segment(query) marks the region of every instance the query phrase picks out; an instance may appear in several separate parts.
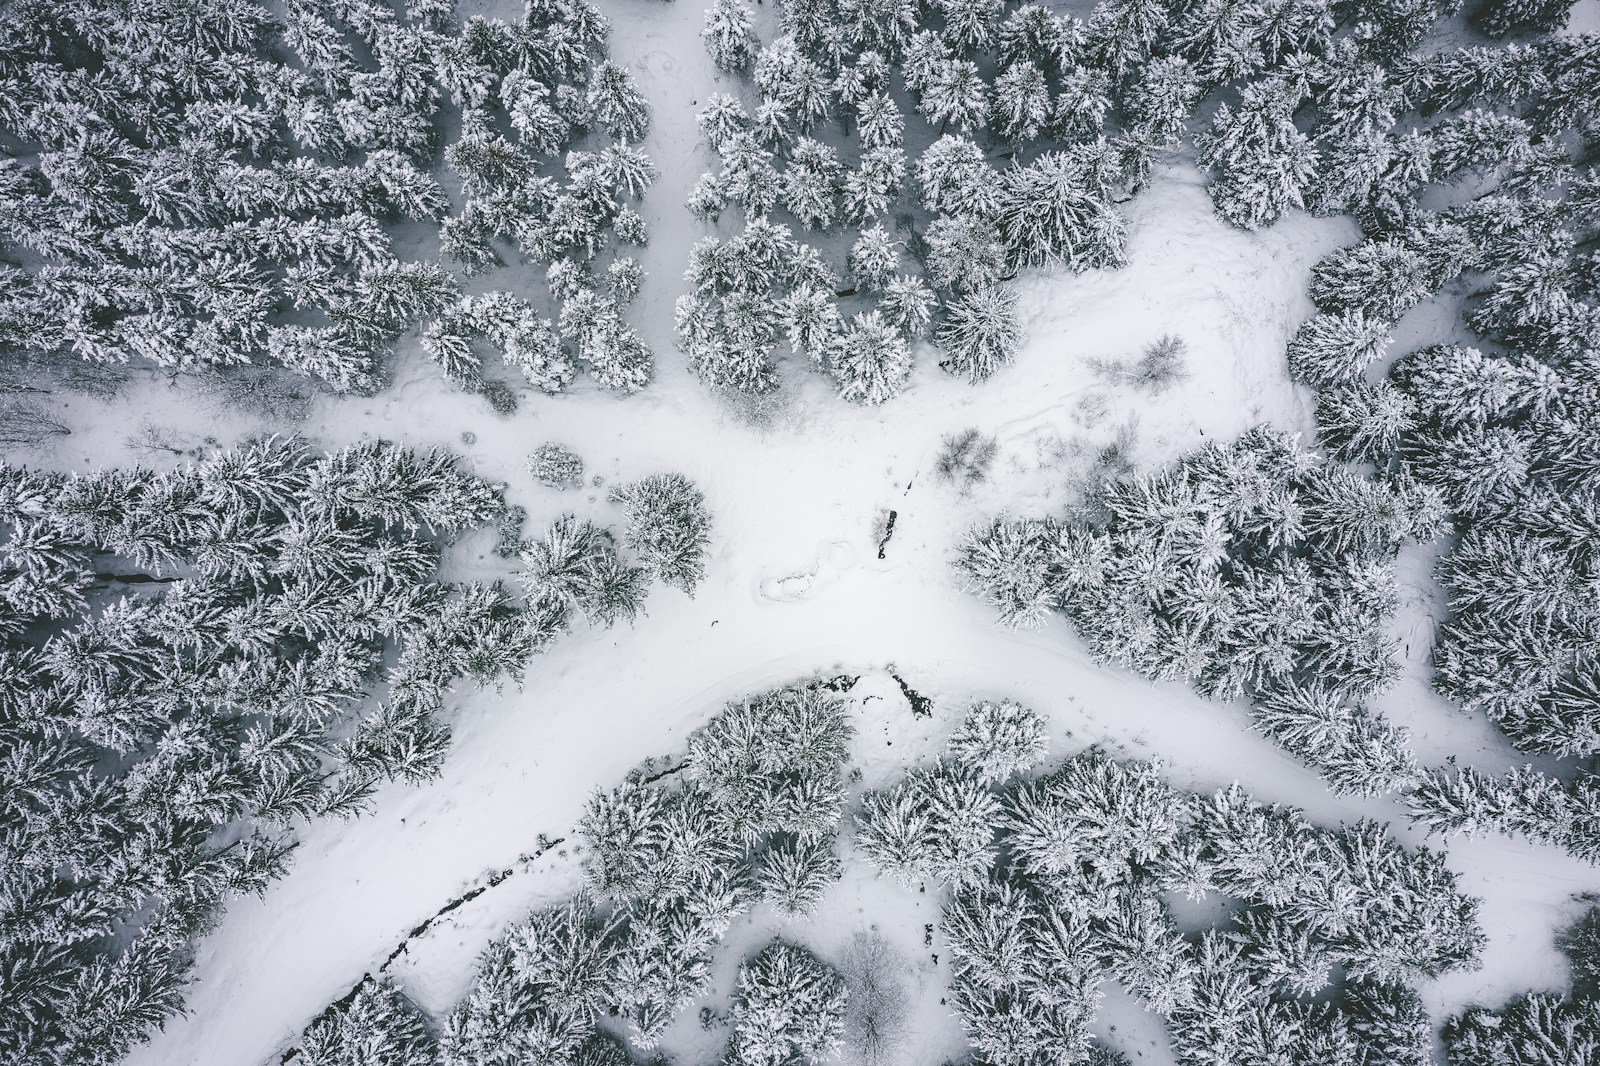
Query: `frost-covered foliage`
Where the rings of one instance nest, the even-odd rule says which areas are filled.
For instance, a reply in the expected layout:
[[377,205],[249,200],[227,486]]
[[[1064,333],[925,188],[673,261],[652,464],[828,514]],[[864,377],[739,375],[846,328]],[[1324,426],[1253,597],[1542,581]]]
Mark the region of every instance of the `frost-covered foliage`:
[[840,1048],[848,993],[839,974],[804,948],[776,940],[740,967],[730,1010],[733,1032],[726,1060],[732,1066],[812,1066],[833,1058]]
[[1591,773],[1570,784],[1529,767],[1514,769],[1499,779],[1466,766],[1431,770],[1407,798],[1413,819],[1439,835],[1475,835],[1485,832],[1498,832],[1560,847],[1591,863],[1600,864],[1600,779]]
[[936,343],[946,356],[949,368],[954,372],[966,375],[973,382],[984,380],[1013,361],[1022,338],[1017,309],[1017,293],[1004,285],[988,285],[953,297],[946,304],[935,335]]
[[[820,0],[782,6],[780,34],[764,44],[754,38],[748,8],[734,0],[720,0],[708,11],[704,39],[719,67],[751,77],[745,99],[717,93],[699,115],[701,131],[721,164],[694,187],[688,207],[708,221],[737,209],[747,227],[778,225],[816,262],[807,281],[757,285],[739,308],[705,307],[706,295],[679,309],[678,340],[693,366],[715,387],[761,392],[775,385],[773,357],[782,339],[795,354],[836,376],[846,397],[875,404],[894,396],[911,372],[911,346],[928,328],[936,300],[944,303],[940,341],[950,370],[980,380],[1009,360],[1019,341],[1012,294],[998,292],[1019,266],[1058,263],[1078,271],[1121,264],[1127,228],[1114,202],[1139,181],[1153,156],[1171,147],[1198,98],[1181,71],[1164,68],[1150,94],[1116,95],[1106,56],[1078,19],[1031,3],[1008,11],[1002,3],[852,5]],[[687,274],[696,291],[704,289],[704,258],[697,247]],[[842,260],[854,287],[841,291],[827,264]],[[1120,128],[1142,130],[1139,150],[1117,135]],[[776,325],[763,304],[785,303]],[[900,274],[909,251],[915,273]]]
[[1230,445],[1212,444],[1165,470],[1109,483],[1092,495],[1086,517],[1064,522],[1002,518],[971,533],[961,548],[957,565],[972,586],[1010,625],[1035,626],[1057,611],[1068,618],[1098,658],[1161,680],[1187,681],[1217,699],[1254,698],[1258,727],[1314,766],[1340,791],[1367,794],[1406,787],[1418,773],[1401,731],[1364,706],[1393,682],[1399,669],[1388,628],[1398,597],[1394,566],[1396,551],[1425,518],[1427,495],[1400,485],[1371,481],[1303,452],[1290,437],[1257,429]]
[[[1441,693],[1494,720],[1521,751],[1564,761],[1553,778],[1521,770],[1499,780],[1466,768],[1437,771],[1413,798],[1420,815],[1445,832],[1500,829],[1560,844],[1590,858],[1600,855],[1600,836],[1586,811],[1597,784],[1586,762],[1600,752],[1600,699],[1591,584],[1596,486],[1596,352],[1600,350],[1600,292],[1592,247],[1600,217],[1600,179],[1576,144],[1591,141],[1600,104],[1600,44],[1592,36],[1542,37],[1503,46],[1476,44],[1403,57],[1427,28],[1432,6],[1422,4],[1396,41],[1375,33],[1385,52],[1363,60],[1356,45],[1340,79],[1324,91],[1351,115],[1343,123],[1369,144],[1366,161],[1352,154],[1332,170],[1365,171],[1358,198],[1348,199],[1367,237],[1326,257],[1314,268],[1309,293],[1321,312],[1302,326],[1288,350],[1290,371],[1318,390],[1319,436],[1336,459],[1370,465],[1375,483],[1396,486],[1421,501],[1417,532],[1454,532],[1438,571],[1450,607],[1433,643],[1434,683]],[[1567,4],[1508,1],[1478,4],[1471,18],[1490,35],[1545,33],[1564,22]],[[1415,350],[1387,355],[1396,323],[1424,300],[1457,302],[1465,325],[1481,342],[1444,330]]]
[[[475,273],[496,264],[504,246],[539,260],[596,257],[628,200],[642,194],[654,171],[632,143],[643,133],[644,104],[626,71],[602,60],[608,24],[585,0],[533,0],[516,23],[475,17],[457,24],[450,3],[296,2],[287,8],[228,0],[130,5],[97,0],[69,5],[28,0],[8,6],[1,22],[7,83],[0,126],[14,155],[0,171],[0,256],[6,264],[0,303],[0,347],[41,358],[143,363],[181,370],[268,362],[338,391],[370,392],[382,383],[384,354],[413,322],[435,318],[428,347],[457,381],[486,391],[469,339],[489,331],[459,328],[480,309],[458,304],[460,284],[440,263],[400,259],[390,238],[397,224],[438,234],[446,258]],[[492,340],[534,385],[558,392],[572,371],[530,309],[516,309],[524,325]],[[454,202],[430,173],[441,156],[461,182]],[[441,133],[459,117],[459,138],[440,152]]]
[[436,1066],[438,1058],[437,1044],[422,1014],[401,991],[386,981],[374,980],[369,976],[346,998],[328,1008],[302,1032],[293,1060],[305,1066]]
[[994,826],[998,806],[984,779],[973,769],[955,762],[941,762],[931,767],[916,769],[895,786],[865,795],[857,820],[857,846],[874,865],[907,885],[934,879],[957,886],[981,877],[995,857]]
[[1152,396],[1160,395],[1189,376],[1184,357],[1187,352],[1187,344],[1180,336],[1167,334],[1146,345],[1137,360],[1094,360],[1090,363],[1101,377],[1114,384],[1131,386]]
[[[433,574],[443,540],[494,521],[502,509],[498,490],[458,468],[452,456],[375,441],[319,456],[296,440],[268,439],[175,470],[111,469],[74,477],[0,468],[0,676],[0,823],[5,840],[0,896],[20,903],[0,932],[0,1045],[31,1064],[112,1062],[180,1006],[191,938],[208,927],[230,896],[263,890],[288,862],[295,823],[328,812],[353,813],[380,781],[434,776],[449,742],[444,696],[463,677],[486,684],[514,676],[565,627],[565,615],[545,605],[521,606],[497,586],[439,584]],[[350,1008],[380,1014],[400,1008],[374,989]],[[347,1039],[330,1029],[322,1043]]]
[[592,623],[608,627],[620,620],[632,622],[642,609],[648,575],[643,567],[629,565],[619,556],[610,531],[567,513],[550,524],[542,539],[526,543],[521,556],[524,567],[518,574],[530,602],[563,615],[577,609]]
[[528,460],[528,469],[539,483],[547,487],[562,490],[582,487],[585,467],[581,457],[563,445],[555,442],[546,442],[535,449]]
[[1012,701],[1004,700],[999,702],[980,701],[974,705],[949,742],[950,752],[956,760],[976,772],[981,779],[1000,783],[1015,774],[1026,772],[1042,761],[1049,747],[1043,719],[1035,712]]
[[578,827],[587,844],[588,870],[593,889],[611,901],[617,928],[615,961],[604,986],[607,1004],[625,1019],[638,1046],[652,1048],[678,1013],[707,990],[713,950],[735,918],[764,898],[787,915],[810,913],[824,889],[840,875],[835,843],[843,796],[842,767],[852,730],[839,698],[816,683],[780,688],[731,705],[691,737],[680,783],[649,783],[642,768],[617,789],[593,796]]
[[692,482],[681,474],[667,473],[654,475],[612,489],[609,497],[621,506],[625,516],[624,542],[637,556],[643,569],[649,576],[692,595],[704,574],[711,519],[702,494]]
[[[1092,748],[1040,778],[995,790],[979,785],[967,835],[983,845],[970,849],[956,876],[933,860],[939,826],[950,819],[931,780],[948,766],[912,771],[901,785],[866,796],[856,845],[879,870],[910,884],[934,875],[954,885],[939,927],[953,964],[949,1002],[978,1055],[1001,1066],[1093,1060],[1092,1029],[1104,981],[1116,982],[1166,1020],[1179,1062],[1201,1064],[1254,1061],[1427,1063],[1432,1034],[1411,984],[1475,964],[1483,942],[1473,899],[1462,894],[1441,855],[1401,847],[1375,822],[1320,829],[1292,810],[1258,804],[1236,786],[1206,798],[1174,789],[1153,763],[1121,763]],[[1234,919],[1192,938],[1180,932],[1163,896],[1223,896]],[[1335,965],[1345,971],[1345,991],[1313,1009],[1303,997],[1327,994]],[[1253,1057],[1258,1047],[1275,1049],[1266,1060]]]
[[[955,762],[977,731],[1035,733],[1038,722],[1013,704],[982,704],[963,727],[950,760],[910,772],[903,783],[865,797],[855,848],[884,873],[949,881],[937,933],[953,974],[945,999],[979,1057],[998,1066],[1127,1063],[1092,1037],[1103,984],[1115,982],[1164,1019],[1182,1066],[1263,1061],[1426,1065],[1434,1036],[1413,985],[1474,964],[1483,942],[1475,907],[1437,854],[1398,845],[1374,822],[1319,828],[1291,809],[1259,804],[1236,785],[1205,797],[1172,787],[1154,762],[1122,762],[1091,748],[1029,780],[981,779]],[[398,993],[369,979],[312,1024],[303,1043],[341,1066],[474,1066],[551,1061],[586,1066],[627,1066],[632,1049],[648,1052],[682,1011],[710,990],[713,958],[735,921],[763,895],[783,913],[808,913],[839,866],[835,848],[850,727],[841,700],[819,681],[777,689],[729,706],[692,737],[683,764],[639,767],[619,788],[594,795],[579,825],[591,889],[536,912],[495,940],[480,959],[476,982],[445,1020],[437,1045]],[[863,932],[842,948],[838,971],[795,942],[774,939],[741,961],[728,1009],[730,1066],[817,1066],[846,1048],[865,1065],[890,1061],[908,1033],[904,959],[877,933]],[[1166,901],[1221,896],[1217,926],[1185,936]],[[898,806],[918,817],[922,870],[910,871],[882,812]],[[810,864],[823,856],[808,905],[795,909],[786,888],[808,880],[773,871]],[[629,1047],[608,1034],[617,1015],[629,1025]]]
[[440,1042],[440,1066],[465,1066],[535,1060],[594,1063],[598,1066],[626,1066],[626,1051],[597,1029],[595,1021],[606,1009],[618,956],[620,931],[616,919],[598,912],[591,900],[581,894],[566,903],[536,912],[494,941],[479,959],[475,984],[448,1017]]

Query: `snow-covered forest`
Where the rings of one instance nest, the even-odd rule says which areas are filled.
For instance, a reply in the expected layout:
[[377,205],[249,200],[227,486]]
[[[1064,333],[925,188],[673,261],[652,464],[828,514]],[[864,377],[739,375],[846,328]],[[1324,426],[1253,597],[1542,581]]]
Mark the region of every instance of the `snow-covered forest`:
[[1600,1057],[1600,4],[1590,0],[659,0],[12,0],[0,18],[0,1066],[713,1066],[1128,1066],[1580,1066]]

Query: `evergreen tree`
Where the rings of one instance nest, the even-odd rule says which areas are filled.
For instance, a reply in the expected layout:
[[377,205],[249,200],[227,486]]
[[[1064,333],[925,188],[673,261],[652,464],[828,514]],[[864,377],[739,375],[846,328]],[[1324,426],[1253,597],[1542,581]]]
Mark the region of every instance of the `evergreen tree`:
[[903,391],[912,369],[911,351],[900,329],[884,319],[878,310],[855,315],[833,341],[828,360],[837,381],[840,395],[850,401],[872,406],[886,402]]
[[1515,32],[1545,33],[1561,30],[1566,23],[1573,5],[1572,0],[1489,0],[1478,8],[1473,19],[1491,37],[1502,37]]
[[991,214],[998,205],[993,174],[981,149],[970,138],[946,133],[935,141],[918,159],[917,176],[923,206],[931,212],[950,215],[969,214],[980,217]]
[[1397,451],[1401,438],[1416,427],[1416,406],[1407,395],[1385,380],[1374,382],[1359,379],[1322,389],[1318,394],[1317,421],[1319,438],[1334,458],[1351,463],[1372,462],[1382,470]]
[[800,138],[792,148],[789,165],[784,174],[783,204],[808,229],[827,229],[836,218],[838,198],[836,186],[845,170],[832,149],[810,138]]
[[748,1066],[785,1066],[792,1063],[817,1063],[833,1057],[840,1047],[847,993],[841,977],[804,948],[776,940],[741,965],[730,1011],[734,1031],[728,1053],[728,1062]]
[[859,287],[868,291],[878,291],[887,284],[899,262],[899,250],[887,231],[880,225],[875,225],[861,231],[860,235],[851,248],[848,259],[849,267]]
[[1380,319],[1370,318],[1360,309],[1332,314],[1320,314],[1304,322],[1290,343],[1287,354],[1291,372],[1301,381],[1318,386],[1344,385],[1359,382],[1363,370],[1382,357],[1391,339],[1389,324]]
[[594,66],[587,87],[585,101],[594,122],[602,126],[614,137],[631,141],[641,140],[649,124],[650,111],[648,103],[637,88],[630,72],[615,63],[606,61]]
[[1030,61],[1024,60],[1009,65],[995,81],[992,117],[997,133],[1013,144],[1020,145],[1034,141],[1051,122],[1051,101],[1044,73]]
[[301,1035],[299,1053],[311,1066],[431,1066],[436,1060],[435,1042],[419,1012],[402,993],[387,983],[366,977],[348,1000],[341,1001],[319,1016]]
[[756,881],[764,896],[772,902],[782,914],[794,917],[809,917],[815,913],[827,888],[839,879],[842,869],[831,839],[779,838],[762,853],[756,875]]
[[[934,66],[918,94],[918,108],[931,123],[937,124],[941,132],[949,125],[965,133],[984,130],[989,122],[991,105],[989,88],[983,80],[978,65],[970,60],[947,59]],[[986,6],[985,0],[960,0],[975,6]]]
[[1017,318],[1017,294],[1005,285],[990,285],[957,297],[948,303],[936,334],[936,342],[945,353],[953,372],[962,373],[974,382],[986,379],[1001,367],[1011,362],[1021,342],[1021,333]]
[[1060,261],[1076,271],[1121,265],[1126,234],[1124,221],[1109,200],[1116,178],[1105,142],[1045,153],[1028,166],[1014,166],[1002,176],[997,223],[1013,262],[1032,265]]
[[637,554],[646,573],[691,595],[704,575],[704,554],[709,541],[710,516],[700,491],[681,474],[658,474],[612,489],[610,498],[621,505],[626,519],[624,542]]
[[549,526],[542,540],[528,543],[522,554],[524,569],[519,576],[531,600],[579,609],[592,621],[609,626],[619,619],[633,620],[641,609],[644,592],[645,570],[625,565],[618,557],[608,533],[571,515],[563,515]]
[[995,224],[977,215],[940,216],[930,225],[925,235],[927,273],[937,286],[950,290],[964,290],[984,287],[998,282],[1006,272],[1006,250]]
[[1197,137],[1201,164],[1219,169],[1223,174],[1209,189],[1218,213],[1233,224],[1252,230],[1273,223],[1288,209],[1304,207],[1306,191],[1317,169],[1317,149],[1293,123],[1293,100],[1270,82],[1255,82],[1246,86],[1237,107],[1223,103],[1214,115],[1211,130]]
[[981,702],[974,705],[949,743],[950,752],[956,760],[972,768],[982,780],[999,782],[1030,769],[1042,759],[1049,747],[1043,720],[1033,711],[1009,700],[997,703]]
[[701,34],[714,61],[721,70],[738,73],[750,70],[760,43],[752,24],[751,11],[738,0],[714,0],[713,6],[706,10],[705,27]]

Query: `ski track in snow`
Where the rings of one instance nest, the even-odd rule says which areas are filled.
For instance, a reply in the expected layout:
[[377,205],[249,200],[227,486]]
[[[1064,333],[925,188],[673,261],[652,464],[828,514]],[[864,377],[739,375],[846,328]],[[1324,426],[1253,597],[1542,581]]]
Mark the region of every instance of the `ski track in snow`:
[[[657,354],[657,382],[640,396],[618,399],[582,381],[565,397],[525,392],[520,412],[506,420],[448,386],[411,343],[391,387],[374,398],[319,399],[305,432],[330,447],[373,436],[452,447],[529,511],[529,535],[566,509],[616,524],[605,486],[665,469],[685,472],[704,490],[715,520],[707,578],[693,599],[657,586],[636,628],[571,633],[531,664],[521,688],[458,694],[454,745],[440,779],[422,788],[387,787],[368,818],[311,825],[287,875],[259,897],[234,900],[218,929],[200,943],[187,1010],[128,1058],[129,1066],[254,1066],[275,1057],[313,1015],[380,964],[410,930],[489,871],[511,867],[544,836],[567,836],[588,794],[646,757],[668,755],[725,700],[812,674],[865,673],[851,697],[861,714],[857,758],[869,785],[934,752],[974,696],[1011,696],[1051,716],[1057,759],[1095,741],[1125,755],[1162,757],[1176,783],[1207,790],[1239,779],[1261,799],[1298,805],[1320,823],[1376,816],[1416,843],[1398,803],[1333,797],[1314,775],[1249,730],[1244,711],[1095,665],[1059,620],[1036,632],[1009,632],[957,584],[948,561],[962,530],[1001,510],[1042,515],[1069,501],[1089,452],[1136,418],[1135,459],[1149,465],[1265,421],[1310,435],[1310,397],[1286,378],[1283,343],[1312,308],[1303,293],[1311,264],[1359,235],[1351,222],[1295,216],[1258,235],[1233,230],[1213,218],[1200,175],[1180,159],[1130,204],[1130,265],[1116,272],[1026,274],[1019,282],[1029,341],[1015,364],[978,388],[944,375],[924,346],[910,390],[881,409],[850,408],[810,369],[786,365],[782,397],[756,420],[700,389],[671,343],[671,310],[689,246],[705,232],[680,206],[707,161],[692,116],[711,91],[731,91],[699,46],[700,6],[605,0],[615,58],[630,65],[655,110],[647,147],[662,173],[643,205],[653,239],[638,257],[651,275],[631,317]],[[1482,970],[1450,976],[1424,989],[1436,1021],[1462,1006],[1564,981],[1549,930],[1573,913],[1571,894],[1600,888],[1600,873],[1556,852],[1496,838],[1451,843],[1450,864],[1480,898],[1489,939]],[[453,913],[412,944],[388,971],[438,1016],[468,987],[476,953],[531,905],[561,897],[580,883],[579,857],[569,843]],[[818,921],[790,929],[830,955],[857,929],[876,922],[908,956],[919,997],[905,1062],[937,1061],[962,1049],[959,1031],[938,998],[944,979],[922,942],[922,924],[936,921],[938,896],[911,894],[852,866]],[[1519,761],[1487,723],[1437,699],[1426,685],[1430,613],[1439,610],[1426,551],[1405,557],[1407,677],[1382,703],[1431,764],[1452,754],[1499,771]],[[75,399],[72,434],[45,463],[65,470],[129,461],[130,418],[228,443],[275,427],[197,399],[186,385],[146,374],[114,405]],[[1085,364],[1089,357],[1130,357],[1165,332],[1187,340],[1190,378],[1156,399],[1104,384]],[[942,436],[970,425],[997,436],[1001,451],[990,479],[963,499],[932,474]],[[1100,1029],[1127,1052],[1170,1062],[1159,1022],[1114,990],[1102,1010]],[[562,493],[535,485],[522,463],[546,439],[573,446],[607,485]],[[486,530],[460,543],[446,567],[446,577],[492,579],[507,574]],[[709,1059],[723,1035],[701,1033],[690,1016],[667,1042],[685,1061]],[[738,953],[774,927],[762,918],[741,925],[718,963],[719,988],[729,988]],[[932,720],[913,721],[888,665],[936,704]],[[508,269],[471,283],[474,291],[531,285],[537,272]],[[878,561],[873,518],[887,508],[899,512],[894,537]],[[1106,414],[1096,425],[1080,404],[1102,396]]]

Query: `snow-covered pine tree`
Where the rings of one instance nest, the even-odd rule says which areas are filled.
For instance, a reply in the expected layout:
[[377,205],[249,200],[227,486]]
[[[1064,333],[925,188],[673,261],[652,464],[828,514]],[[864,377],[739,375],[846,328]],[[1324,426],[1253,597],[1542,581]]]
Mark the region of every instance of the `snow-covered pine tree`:
[[1374,382],[1359,378],[1350,382],[1321,389],[1318,395],[1317,418],[1319,439],[1333,457],[1348,463],[1371,462],[1383,470],[1395,454],[1403,436],[1416,428],[1416,405],[1406,394],[1386,380]]
[[653,475],[612,489],[610,499],[620,505],[625,517],[624,543],[635,552],[646,574],[691,595],[704,575],[704,558],[709,539],[710,515],[704,504],[703,494],[683,474],[670,473]]
[[968,137],[945,133],[924,151],[917,163],[917,180],[923,206],[929,211],[939,214],[969,214],[981,217],[992,214],[998,205],[993,171],[980,147]]
[[859,288],[869,291],[881,290],[893,275],[900,260],[900,249],[882,225],[873,225],[862,230],[849,251],[848,266]]
[[297,1051],[308,1066],[433,1066],[437,1053],[434,1039],[418,1009],[392,984],[366,977],[350,997],[331,1006],[302,1031]]
[[603,127],[614,137],[631,141],[641,141],[648,127],[650,116],[649,104],[638,89],[630,72],[614,62],[604,61],[594,66],[587,85],[585,101],[594,122]]
[[720,715],[690,737],[687,760],[691,778],[707,793],[736,839],[751,844],[774,834],[787,834],[808,840],[831,836],[839,822],[843,793],[840,773],[852,730],[839,699],[816,685],[797,685],[770,691],[728,705]]
[[843,868],[831,837],[805,838],[785,836],[775,839],[761,854],[756,872],[756,882],[762,893],[782,914],[794,917],[809,917],[815,913],[827,888],[839,879]]
[[1383,356],[1392,338],[1388,321],[1369,317],[1363,310],[1357,309],[1333,314],[1319,314],[1303,323],[1290,342],[1287,353],[1290,370],[1301,381],[1318,386],[1344,385],[1359,381],[1364,370]]
[[1031,628],[1043,625],[1058,603],[1051,571],[1053,560],[1051,549],[1054,531],[1045,523],[1017,520],[997,519],[989,525],[969,531],[959,548],[957,566],[971,589],[998,611],[1002,622],[1011,626]]
[[970,767],[985,781],[1001,782],[1015,774],[1026,772],[1040,762],[1048,751],[1048,740],[1042,718],[1036,713],[1009,699],[997,703],[982,701],[975,703],[949,743],[950,752],[956,760]]
[[531,602],[543,601],[579,610],[590,620],[608,627],[620,619],[632,621],[642,608],[646,575],[644,569],[628,566],[619,559],[608,532],[570,514],[559,517],[549,526],[542,540],[528,542],[522,554],[524,568],[518,575]]
[[1114,151],[1101,140],[1043,154],[1027,166],[1014,166],[1003,173],[996,220],[1013,262],[1029,265],[1060,261],[1076,271],[1120,265],[1123,259],[1127,225],[1111,201],[1112,188],[1119,179]]
[[969,60],[947,59],[935,65],[918,95],[918,110],[942,132],[950,125],[965,133],[982,131],[988,126],[991,108],[990,91],[976,63]]
[[1043,72],[1030,61],[1024,60],[1008,66],[995,81],[992,114],[992,120],[998,134],[1015,145],[1027,144],[1036,140],[1052,121],[1051,97]]
[[912,371],[912,356],[905,337],[900,328],[884,319],[878,310],[856,314],[832,342],[827,359],[841,396],[850,401],[870,406],[881,404],[900,394],[904,389]]
[[944,289],[959,291],[981,288],[998,283],[1007,271],[1006,249],[995,223],[978,215],[959,214],[937,218],[930,224],[924,237],[926,249],[926,270],[933,283]]
[[947,303],[936,333],[936,343],[946,355],[953,372],[964,374],[973,382],[982,381],[1012,361],[1021,342],[1021,331],[1017,313],[1017,293],[1008,286],[997,284],[982,287],[956,297]]
[[753,65],[760,42],[755,32],[749,8],[739,0],[713,0],[712,6],[705,11],[705,27],[701,35],[717,66],[726,71],[737,73],[747,71]]
[[835,220],[838,208],[837,184],[845,171],[832,147],[808,137],[801,137],[792,147],[788,166],[783,173],[783,205],[809,230],[827,230]]
[[741,965],[730,1009],[733,1031],[727,1060],[739,1066],[788,1066],[795,1063],[811,1066],[832,1058],[840,1048],[847,991],[840,976],[803,947],[775,940]]
[[1314,145],[1293,123],[1294,100],[1270,82],[1248,83],[1237,106],[1222,103],[1213,118],[1212,129],[1196,137],[1202,165],[1217,168],[1222,174],[1209,190],[1218,213],[1229,222],[1251,230],[1274,223],[1287,210],[1304,206],[1306,191],[1316,172],[1317,154]]

